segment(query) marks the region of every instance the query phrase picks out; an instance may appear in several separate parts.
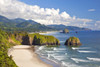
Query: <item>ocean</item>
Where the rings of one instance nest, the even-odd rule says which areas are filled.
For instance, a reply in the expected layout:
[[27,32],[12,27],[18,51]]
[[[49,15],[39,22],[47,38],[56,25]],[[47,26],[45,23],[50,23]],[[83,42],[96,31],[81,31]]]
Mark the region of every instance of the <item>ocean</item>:
[[[58,47],[49,47],[43,46],[37,47],[36,52],[40,57],[41,60],[49,64],[53,65],[53,67],[100,67],[100,31],[78,31],[78,33],[76,33],[73,31],[72,30],[69,34],[59,33],[61,32],[56,32],[46,33],[42,35],[51,35],[59,39],[60,40],[60,44],[62,44]],[[78,37],[80,40],[82,44],[81,46],[76,48],[74,47],[70,48],[70,47],[64,45],[64,44],[67,38],[68,39],[69,37],[73,37],[72,36]]]

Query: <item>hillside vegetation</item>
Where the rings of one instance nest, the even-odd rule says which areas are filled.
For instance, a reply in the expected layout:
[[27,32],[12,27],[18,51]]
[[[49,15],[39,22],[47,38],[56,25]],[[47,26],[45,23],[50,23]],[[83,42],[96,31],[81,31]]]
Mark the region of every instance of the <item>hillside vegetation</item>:
[[41,35],[37,33],[31,34],[26,33],[28,32],[20,32],[8,33],[1,30],[0,31],[0,67],[17,67],[17,66],[13,60],[12,61],[12,56],[9,57],[7,54],[8,53],[8,49],[13,46],[16,45],[39,45],[42,46],[40,45],[53,46],[60,45],[59,42],[59,40],[52,36],[49,36]]
[[12,34],[11,33],[10,38],[14,40],[14,42],[18,43],[18,44],[31,45],[41,45],[39,46],[44,45],[48,46],[51,45],[59,45],[59,40],[53,36],[41,35],[39,33],[29,34],[25,32],[16,32]]
[[[38,34],[29,34],[29,36],[32,40],[33,40],[31,44],[34,45],[44,45],[48,46],[53,45],[51,46],[60,45],[59,42],[60,41],[53,36],[41,35],[37,33]],[[32,38],[33,38],[34,39],[32,39]]]
[[8,49],[9,48],[15,44],[11,43],[10,43],[8,39],[9,39],[9,35],[8,37],[7,33],[3,32],[5,31],[0,30],[0,67],[17,67],[17,66],[13,60],[12,61],[12,57],[10,57],[7,55]]
[[20,31],[33,32],[44,31],[48,31],[57,30],[52,28],[41,24],[32,20],[27,20],[19,18],[13,19],[9,19],[5,17],[0,15],[0,28],[3,30],[12,32],[15,31]]

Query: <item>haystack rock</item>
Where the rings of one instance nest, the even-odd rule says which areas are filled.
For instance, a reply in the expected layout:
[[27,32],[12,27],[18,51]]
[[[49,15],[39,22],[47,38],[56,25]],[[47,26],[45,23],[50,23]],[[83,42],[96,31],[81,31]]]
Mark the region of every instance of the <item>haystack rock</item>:
[[79,39],[80,38],[74,37],[70,37],[70,38],[66,40],[65,45],[75,47],[82,45]]
[[68,29],[64,29],[63,32],[64,33],[69,33],[69,30]]

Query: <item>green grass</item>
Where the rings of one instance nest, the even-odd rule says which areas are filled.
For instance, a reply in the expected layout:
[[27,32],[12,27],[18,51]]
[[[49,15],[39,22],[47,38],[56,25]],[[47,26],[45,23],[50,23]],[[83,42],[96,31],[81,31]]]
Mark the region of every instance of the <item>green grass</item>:
[[33,43],[36,45],[48,45],[46,46],[51,45],[58,45],[59,44],[59,40],[57,39],[53,36],[41,35],[37,33],[33,34],[29,34],[30,37],[33,37]]
[[0,67],[17,67],[17,66],[13,60],[12,59],[12,58],[7,55],[8,49],[9,48],[15,44],[12,44],[8,42],[8,37],[7,33],[1,30],[0,31]]
[[78,41],[79,41],[79,38],[75,37],[70,37],[69,40],[71,41],[75,41],[73,40]]

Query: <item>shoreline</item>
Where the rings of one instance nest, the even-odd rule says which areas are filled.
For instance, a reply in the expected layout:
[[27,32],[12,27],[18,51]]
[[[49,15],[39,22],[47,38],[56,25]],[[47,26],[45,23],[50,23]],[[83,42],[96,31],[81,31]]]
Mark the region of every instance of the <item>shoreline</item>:
[[35,52],[32,47],[33,46],[23,45],[16,45],[18,46],[13,46],[13,48],[11,48],[10,52],[8,49],[9,53],[8,51],[8,56],[12,55],[13,56],[12,60],[13,59],[18,67],[54,67],[52,65],[48,64],[40,59],[39,57]]
[[49,59],[47,59],[43,57],[39,56],[40,59],[44,62],[53,66],[54,67],[61,67],[59,64]]
[[36,49],[38,49],[36,45],[34,48],[35,48],[35,52],[42,61],[53,66],[54,67],[61,67],[61,63],[60,65],[58,62],[51,60],[48,58],[42,56],[37,53]]

